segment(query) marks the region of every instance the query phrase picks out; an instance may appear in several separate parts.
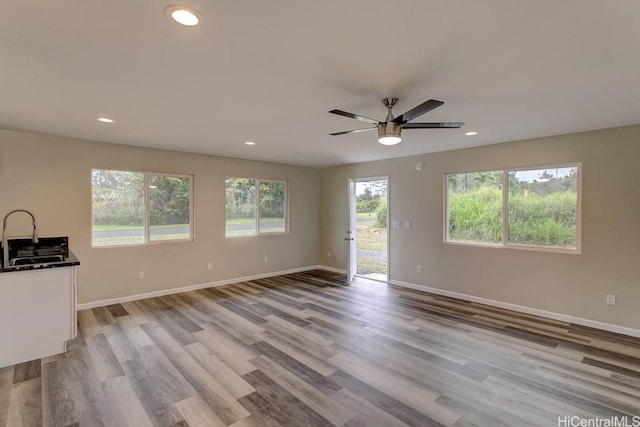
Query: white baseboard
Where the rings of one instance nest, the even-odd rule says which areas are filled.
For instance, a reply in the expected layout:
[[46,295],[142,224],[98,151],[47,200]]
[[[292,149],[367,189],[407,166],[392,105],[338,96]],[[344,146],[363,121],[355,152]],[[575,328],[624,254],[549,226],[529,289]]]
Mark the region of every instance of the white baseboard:
[[319,265],[310,266],[255,275],[222,280],[218,281],[162,290],[141,294],[132,295],[110,299],[90,302],[77,305],[77,310],[81,310],[88,309],[121,303],[180,293],[185,292],[213,287],[254,280],[295,273],[318,269],[329,269]]
[[446,290],[395,280],[389,280],[390,284],[415,290],[426,292],[458,299],[510,310],[518,312],[547,318],[560,321],[607,331],[640,338],[640,330],[617,325],[572,316],[559,313],[551,312],[504,302]]

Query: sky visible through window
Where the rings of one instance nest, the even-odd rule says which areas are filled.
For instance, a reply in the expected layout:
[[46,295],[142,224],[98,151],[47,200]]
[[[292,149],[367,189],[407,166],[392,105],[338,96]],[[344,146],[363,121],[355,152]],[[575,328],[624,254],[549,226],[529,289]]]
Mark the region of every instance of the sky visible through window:
[[515,177],[519,179],[520,181],[525,182],[533,183],[535,181],[544,182],[545,178],[545,174],[551,177],[556,178],[560,178],[568,176],[577,168],[574,167],[564,167],[560,168],[555,168],[545,169],[542,172],[540,169],[532,170],[527,170],[519,171],[515,172]]

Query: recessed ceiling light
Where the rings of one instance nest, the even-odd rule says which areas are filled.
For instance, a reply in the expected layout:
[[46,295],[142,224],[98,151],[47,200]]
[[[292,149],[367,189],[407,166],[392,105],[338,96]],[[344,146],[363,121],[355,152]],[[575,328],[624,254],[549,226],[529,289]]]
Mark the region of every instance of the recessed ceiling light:
[[249,141],[245,142],[245,146],[246,145],[252,146],[256,144],[256,143],[252,141]]
[[474,131],[469,131],[471,132],[466,132],[465,135],[470,136],[477,135],[478,132]]
[[200,21],[200,14],[193,9],[183,6],[170,6],[165,9],[165,14],[174,21],[182,25],[187,26],[196,26]]
[[96,120],[103,123],[115,123],[115,120],[105,117],[98,117]]

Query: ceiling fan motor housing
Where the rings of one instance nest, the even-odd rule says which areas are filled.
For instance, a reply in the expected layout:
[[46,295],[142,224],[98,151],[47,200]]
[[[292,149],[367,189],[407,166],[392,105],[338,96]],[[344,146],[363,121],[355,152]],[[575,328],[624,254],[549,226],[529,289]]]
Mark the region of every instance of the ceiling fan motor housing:
[[378,134],[380,143],[386,145],[395,145],[401,141],[401,125],[397,123],[390,121],[385,122],[380,122],[378,125]]

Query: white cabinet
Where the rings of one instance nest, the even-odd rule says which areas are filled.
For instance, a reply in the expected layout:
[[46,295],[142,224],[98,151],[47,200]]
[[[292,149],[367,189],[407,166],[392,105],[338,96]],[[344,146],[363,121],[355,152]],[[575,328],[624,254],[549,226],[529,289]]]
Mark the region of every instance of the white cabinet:
[[77,331],[76,308],[76,267],[72,266],[0,273],[0,368],[6,366],[61,353],[66,350],[66,341],[75,338]]

